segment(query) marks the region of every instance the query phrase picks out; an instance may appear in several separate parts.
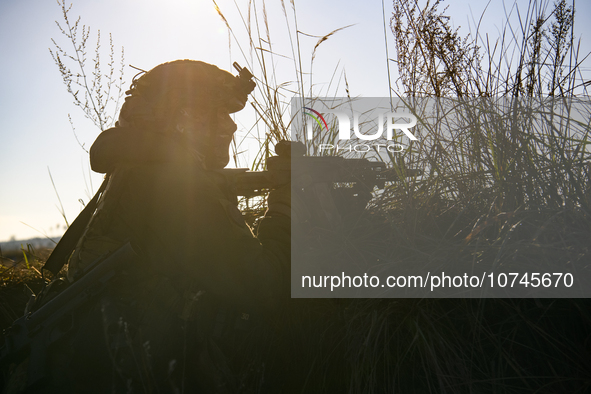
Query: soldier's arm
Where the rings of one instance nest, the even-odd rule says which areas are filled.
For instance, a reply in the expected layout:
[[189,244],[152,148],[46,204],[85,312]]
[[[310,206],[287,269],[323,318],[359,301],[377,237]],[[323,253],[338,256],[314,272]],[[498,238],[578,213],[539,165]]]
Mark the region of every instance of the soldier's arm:
[[261,225],[258,238],[254,237],[244,220],[234,201],[228,198],[218,183],[223,178],[196,168],[178,164],[144,166],[127,169],[125,188],[119,201],[120,207],[117,211],[133,230],[134,237],[138,240],[153,266],[167,276],[179,275],[183,278],[193,278],[203,289],[235,304],[264,305],[271,309],[282,294],[289,294],[290,218],[278,213],[266,216]]

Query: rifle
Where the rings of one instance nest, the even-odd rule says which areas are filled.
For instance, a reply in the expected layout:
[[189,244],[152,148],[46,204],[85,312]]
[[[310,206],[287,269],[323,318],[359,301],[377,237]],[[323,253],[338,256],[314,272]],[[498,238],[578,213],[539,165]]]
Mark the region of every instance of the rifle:
[[128,242],[116,251],[104,258],[98,259],[89,266],[82,277],[68,286],[36,310],[16,320],[5,332],[5,344],[0,350],[0,365],[6,367],[13,363],[19,363],[29,357],[26,388],[40,381],[47,376],[46,366],[48,348],[75,328],[74,313],[82,306],[102,293],[112,279],[122,270],[137,262],[138,256]]
[[309,156],[293,157],[286,159],[279,156],[273,156],[268,159],[267,163],[268,171],[251,171],[247,168],[225,169],[217,171],[227,178],[236,195],[250,197],[260,195],[288,184],[294,179],[305,177],[307,184],[328,184],[340,186],[347,185],[359,190],[363,189],[371,191],[375,187],[383,189],[386,182],[397,182],[403,177],[412,177],[422,175],[422,171],[417,169],[404,169],[398,172],[393,168],[388,169],[384,162],[372,161],[365,159],[346,159],[342,157],[332,156],[313,157]]
[[381,189],[385,188],[385,183],[398,181],[402,178],[423,175],[421,170],[404,168],[397,172],[396,169],[388,169],[384,162],[372,161],[365,159],[346,159],[342,157],[332,156],[311,157],[300,154],[305,149],[300,142],[280,142],[275,149],[278,156],[269,157],[267,161],[268,171],[251,172],[246,169],[225,169],[220,171],[228,181],[236,195],[250,197],[260,195],[288,184],[292,184],[292,195],[297,194],[300,201],[304,203],[310,213],[308,222],[324,228],[336,228],[342,225],[342,217],[363,211],[372,197],[372,192],[376,186]]

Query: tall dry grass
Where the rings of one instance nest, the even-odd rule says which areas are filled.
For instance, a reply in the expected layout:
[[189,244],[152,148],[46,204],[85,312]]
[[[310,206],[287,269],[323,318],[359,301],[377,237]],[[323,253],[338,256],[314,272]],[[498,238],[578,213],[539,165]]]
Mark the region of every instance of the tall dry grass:
[[[580,54],[574,35],[574,11],[565,1],[507,5],[508,10],[519,18],[506,20],[498,38],[482,35],[477,21],[474,35],[463,36],[452,26],[439,1],[422,3],[404,0],[394,0],[391,22],[399,76],[394,92],[423,121],[416,129],[422,137],[399,156],[384,157],[384,161],[424,170],[426,175],[391,184],[371,205],[372,214],[381,219],[362,229],[369,239],[375,236],[384,244],[379,257],[409,272],[418,265],[472,267],[476,264],[493,268],[518,266],[531,272],[574,269],[588,270],[591,243],[589,137],[591,110],[587,93],[586,54]],[[342,392],[357,393],[434,392],[464,393],[585,392],[591,388],[589,341],[591,310],[586,300],[558,299],[410,299],[402,300],[292,300],[277,328],[275,373],[287,376],[282,392]],[[314,97],[314,91],[303,82],[312,65],[304,71],[295,4],[282,4],[292,44],[293,80],[279,84],[273,78],[277,57],[265,43],[271,42],[264,2],[251,1],[243,14],[252,52],[262,89],[253,102],[268,132],[261,144],[260,160],[266,158],[274,141],[288,135],[288,97]],[[315,52],[335,32],[322,36],[311,50]],[[262,36],[251,26],[265,26]]]
[[[527,10],[520,10],[520,25],[506,24],[498,40],[485,36],[462,36],[451,25],[439,1],[421,6],[412,1],[395,0],[391,26],[397,49],[395,61],[399,68],[398,93],[421,118],[438,120],[423,123],[420,142],[413,143],[402,157],[384,157],[389,161],[425,170],[426,175],[392,184],[370,205],[374,220],[363,229],[369,238],[374,235],[383,243],[380,256],[403,268],[419,264],[521,264],[540,270],[568,264],[588,266],[591,233],[589,211],[589,108],[583,64],[585,60],[573,38],[574,16],[566,3],[531,2]],[[263,392],[434,393],[585,393],[591,389],[590,340],[591,310],[588,300],[554,299],[464,299],[330,300],[291,300],[279,318],[274,321]],[[289,136],[289,99],[293,96],[328,96],[341,77],[335,74],[324,91],[319,91],[311,78],[316,53],[338,30],[316,37],[315,46],[303,48],[295,1],[280,3],[291,48],[274,48],[266,2],[253,0],[236,9],[238,20],[231,19],[226,11],[215,5],[237,43],[247,65],[258,79],[253,102],[258,118],[252,130],[261,145],[252,168],[262,170],[275,142]],[[440,99],[442,109],[462,102],[463,110],[442,116],[420,105],[423,97]],[[292,78],[281,82],[277,68],[292,67]],[[312,53],[310,65],[303,65],[303,50]],[[235,141],[235,153],[244,148],[241,141]],[[553,102],[561,102],[560,111],[553,110]],[[580,111],[576,118],[567,111]]]

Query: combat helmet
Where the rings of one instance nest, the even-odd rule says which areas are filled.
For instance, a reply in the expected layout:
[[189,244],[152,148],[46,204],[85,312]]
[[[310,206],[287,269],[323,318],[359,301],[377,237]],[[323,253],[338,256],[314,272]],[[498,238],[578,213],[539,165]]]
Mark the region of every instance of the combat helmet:
[[242,68],[234,63],[239,72],[238,77],[213,65],[199,61],[184,59],[160,64],[137,78],[133,81],[121,110],[117,125],[125,127],[129,126],[161,128],[173,110],[186,106],[198,106],[202,104],[225,107],[230,114],[239,111],[246,105],[247,97],[255,87],[251,74],[246,68]]

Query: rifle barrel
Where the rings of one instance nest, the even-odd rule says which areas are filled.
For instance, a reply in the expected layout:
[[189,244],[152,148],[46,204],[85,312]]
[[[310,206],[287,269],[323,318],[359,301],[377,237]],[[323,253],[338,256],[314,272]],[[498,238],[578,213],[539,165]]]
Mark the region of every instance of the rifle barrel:
[[308,175],[316,183],[362,183],[371,188],[375,186],[383,188],[385,182],[392,182],[399,181],[401,176],[412,177],[422,175],[422,170],[406,168],[398,171],[392,168],[388,168],[384,162],[370,161],[366,159],[348,159],[333,156],[327,157],[305,157],[285,161],[277,160],[268,162],[269,171],[250,171],[246,168],[232,169],[225,169],[217,171],[226,177],[235,194],[240,196],[253,197],[278,188],[289,183],[293,175],[296,179],[302,175]]

